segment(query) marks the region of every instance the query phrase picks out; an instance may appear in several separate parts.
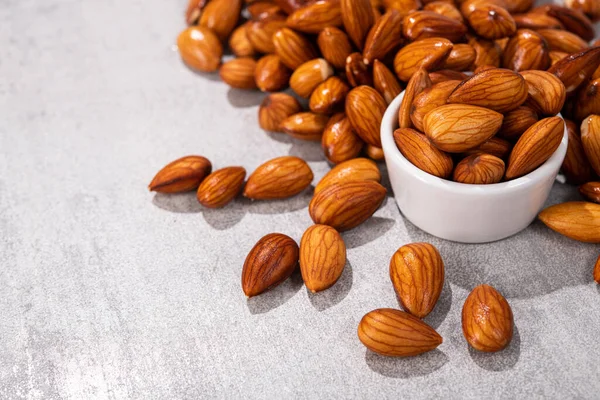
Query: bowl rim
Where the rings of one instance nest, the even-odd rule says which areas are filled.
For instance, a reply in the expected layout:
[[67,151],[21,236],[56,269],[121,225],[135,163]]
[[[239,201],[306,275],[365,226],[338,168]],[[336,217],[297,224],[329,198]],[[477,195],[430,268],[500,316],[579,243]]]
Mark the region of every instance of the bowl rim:
[[[565,124],[564,134],[558,148],[546,162],[533,171],[521,177],[509,181],[492,184],[467,184],[444,179],[430,174],[420,169],[405,158],[397,147],[393,138],[393,133],[398,126],[397,116],[405,91],[402,91],[388,106],[382,119],[380,130],[382,145],[386,159],[386,164],[389,164],[388,157],[410,173],[416,178],[434,187],[459,194],[476,195],[495,193],[509,193],[525,189],[535,185],[549,176],[554,174],[557,164],[562,165],[568,147],[568,132]],[[558,116],[565,120],[559,112]]]

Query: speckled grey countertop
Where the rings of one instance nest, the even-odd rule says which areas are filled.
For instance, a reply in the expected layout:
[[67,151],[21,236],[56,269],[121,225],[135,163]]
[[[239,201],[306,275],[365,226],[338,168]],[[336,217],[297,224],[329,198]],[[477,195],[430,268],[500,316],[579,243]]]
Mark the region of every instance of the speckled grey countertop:
[[[271,157],[292,154],[308,159],[318,179],[328,170],[318,144],[293,141],[284,136],[262,132],[257,126],[256,107],[264,95],[230,90],[213,75],[200,76],[184,68],[172,46],[182,23],[183,1],[2,0],[0,10],[0,257],[0,399],[365,398],[569,398],[597,398],[600,391],[600,292],[590,277],[600,246],[576,243],[553,233],[537,222],[524,232],[505,241],[483,245],[461,245],[432,238],[402,219],[391,197],[368,223],[344,235],[348,248],[348,264],[339,284],[317,296],[307,293],[298,274],[272,292],[247,301],[240,288],[240,272],[246,254],[260,236],[278,230],[298,239],[310,222],[307,210],[310,192],[287,201],[251,203],[242,199],[219,211],[203,210],[192,194],[169,197],[147,193],[146,186],[159,167],[176,157],[197,153],[209,157],[216,167],[241,164],[250,171]],[[399,307],[388,277],[388,262],[396,248],[410,241],[430,241],[439,247],[447,266],[447,281],[439,305],[427,320],[446,339],[439,349],[416,359],[387,359],[366,351],[356,337],[356,327],[363,314],[378,307]],[[485,281],[505,293],[514,311],[517,331],[510,349],[492,356],[469,351],[460,331],[460,310],[470,289]],[[556,184],[549,203],[577,197],[572,188]]]

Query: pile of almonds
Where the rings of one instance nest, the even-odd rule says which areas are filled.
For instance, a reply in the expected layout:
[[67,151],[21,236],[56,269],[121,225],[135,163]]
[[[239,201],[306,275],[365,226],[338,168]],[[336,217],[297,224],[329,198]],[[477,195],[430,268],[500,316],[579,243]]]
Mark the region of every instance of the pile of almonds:
[[[330,288],[341,277],[346,261],[346,248],[340,232],[359,226],[376,211],[387,195],[375,160],[383,159],[379,129],[386,107],[406,87],[395,138],[399,150],[418,167],[432,175],[472,184],[494,183],[523,176],[540,166],[558,147],[566,124],[570,143],[562,170],[570,184],[578,184],[585,201],[560,204],[544,210],[538,217],[553,230],[576,240],[600,244],[600,42],[589,43],[595,37],[592,21],[600,18],[599,0],[567,0],[564,6],[546,5],[535,8],[532,0],[190,0],[186,15],[187,28],[179,35],[177,43],[182,59],[190,68],[205,72],[218,71],[223,81],[235,88],[268,92],[259,109],[258,122],[264,130],[284,133],[296,139],[321,142],[326,159],[336,166],[317,183],[308,211],[315,224],[307,228],[299,244],[282,233],[272,233],[260,239],[247,256],[242,272],[242,288],[247,297],[259,295],[287,279],[299,267],[308,290],[318,292]],[[444,283],[444,265],[438,250],[428,243],[413,243],[399,248],[390,262],[390,278],[404,310],[378,309],[363,316],[357,332],[364,345],[377,353],[393,356],[413,356],[438,347],[443,338],[421,320],[433,310]],[[284,199],[301,193],[311,185],[314,176],[306,161],[288,155],[264,162],[247,178],[243,166],[230,166],[212,172],[212,163],[203,156],[186,156],[163,167],[149,185],[150,190],[163,193],[196,191],[199,203],[208,208],[224,207],[241,193],[252,200]],[[512,310],[500,293],[487,284],[476,287],[466,300],[462,312],[463,333],[470,346],[481,351],[498,351],[510,344],[513,328]],[[600,256],[592,276],[600,284]],[[223,55],[226,44],[235,57],[224,62]],[[307,111],[297,98],[307,99]]]

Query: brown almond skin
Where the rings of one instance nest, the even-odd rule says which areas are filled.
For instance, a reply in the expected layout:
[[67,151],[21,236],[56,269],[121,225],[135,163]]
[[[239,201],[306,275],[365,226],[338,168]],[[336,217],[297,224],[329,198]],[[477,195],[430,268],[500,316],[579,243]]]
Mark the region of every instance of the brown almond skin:
[[297,266],[299,258],[299,247],[293,239],[281,233],[271,233],[261,238],[251,250],[248,255],[244,263],[241,280],[242,288],[246,296],[251,297],[261,294],[269,289],[278,285],[284,281],[293,273]]
[[599,256],[595,264],[595,269],[594,267],[593,275],[594,281],[598,284],[600,284],[600,256]]
[[579,187],[579,191],[581,195],[589,201],[600,204],[600,182],[587,182]]
[[497,290],[490,286],[485,284],[476,287],[469,295],[465,301],[462,311],[462,324],[463,334],[470,346],[479,351],[486,352],[495,352],[500,351],[507,347],[510,343],[513,335],[513,314],[510,306],[504,297]]
[[302,111],[302,108],[297,99],[285,93],[272,93],[265,97],[259,108],[259,124],[262,129],[274,132],[282,132],[281,123],[287,118]]
[[442,68],[459,71],[467,71],[471,70],[476,58],[476,52],[472,45],[466,44],[454,44],[453,48],[447,58],[444,62]]
[[576,105],[574,109],[574,117],[578,120],[583,120],[588,116],[593,114],[600,115],[600,78],[594,78],[594,79],[583,85],[576,95]]
[[148,187],[150,191],[154,191],[160,193],[178,193],[196,190],[205,177],[211,173],[212,168],[212,164],[207,158],[200,156],[186,156],[170,162],[158,172],[151,182]]
[[280,19],[285,18],[284,12],[280,7],[275,4],[265,1],[255,1],[246,7],[246,11],[250,14],[250,19],[255,20],[276,19]]
[[469,40],[469,44],[473,47],[476,53],[476,57],[474,63],[475,68],[486,66],[500,67],[502,60],[502,50],[498,44],[494,41],[477,38],[474,37]]
[[344,108],[344,102],[349,91],[350,91],[350,87],[342,80],[336,76],[332,76],[325,81],[319,84],[313,91],[310,97],[309,104],[310,110],[316,113],[327,114],[331,114]]
[[347,58],[353,51],[352,45],[346,33],[338,28],[329,26],[324,29],[319,33],[317,41],[318,46],[324,58],[333,66],[337,69],[341,69],[345,68]]
[[445,38],[453,42],[457,42],[467,33],[467,28],[462,22],[431,11],[416,11],[406,16],[402,22],[403,35],[411,41],[415,41],[427,38],[434,38],[438,37]]
[[512,36],[516,31],[516,23],[510,13],[505,8],[497,6],[493,4],[483,4],[483,5],[476,7],[474,11],[468,14],[467,19],[472,29],[481,37],[491,40],[499,39]]
[[397,310],[384,308],[371,311],[361,318],[358,328],[358,336],[360,341],[370,350],[381,355],[393,357],[406,357],[419,355],[433,350],[439,346],[443,341],[442,337],[431,327],[417,318],[405,312]]
[[595,31],[592,22],[580,11],[554,4],[546,4],[535,9],[534,12],[541,12],[551,16],[559,20],[567,30],[574,33],[586,41],[592,40],[595,36]]
[[568,95],[574,92],[585,82],[592,77],[595,71],[600,65],[600,47],[595,47],[583,51],[579,53],[570,55],[550,67],[547,72],[554,73],[563,83],[566,89]]
[[262,20],[258,21],[253,21],[247,25],[246,34],[248,39],[255,50],[261,53],[269,54],[275,52],[275,47],[273,43],[273,36],[279,29],[285,26],[285,21],[279,20]]
[[243,194],[245,197],[256,200],[261,200],[282,199],[294,196],[302,192],[309,186],[313,179],[313,172],[306,162],[300,158],[292,156],[283,156],[268,161],[259,166],[248,178]]
[[221,41],[225,41],[236,26],[241,12],[242,0],[210,0],[206,5],[202,11],[198,24],[207,28],[213,31]]
[[309,4],[296,10],[289,15],[286,22],[287,26],[297,31],[313,34],[317,34],[326,27],[339,27],[343,25],[340,0],[321,0]]
[[444,263],[438,250],[432,245],[428,243],[412,243],[399,248],[391,258],[389,272],[392,283],[404,310],[416,317],[421,319],[429,315],[435,306],[441,294],[444,283]]
[[444,151],[454,153],[461,153],[473,149],[492,137],[500,129],[502,122],[502,115],[492,110],[477,106],[461,104],[447,104],[433,110],[426,114],[423,120],[424,131],[428,138],[432,141],[435,146]]
[[566,0],[565,3],[566,6],[573,9],[578,10],[586,14],[590,19],[595,21],[600,20],[600,5],[597,1],[591,0]]
[[370,0],[340,0],[342,17],[343,24],[348,35],[357,48],[362,50],[367,34],[375,22],[375,17]]
[[256,52],[247,37],[246,32],[247,27],[249,23],[247,21],[245,24],[241,25],[234,30],[231,35],[229,41],[229,47],[232,51],[235,56],[239,57],[250,57],[255,56]]
[[600,176],[600,115],[591,115],[583,121],[580,129],[581,131],[581,138],[585,154],[596,174]]
[[525,131],[539,120],[537,113],[529,107],[522,106],[505,114],[501,128],[497,135],[500,137],[512,141],[516,141]]
[[470,155],[458,163],[454,171],[453,178],[454,181],[467,184],[493,184],[501,181],[505,172],[505,163],[499,158],[489,154],[480,153]]
[[300,65],[293,73],[290,79],[290,86],[294,92],[301,97],[308,98],[316,87],[333,75],[334,71],[330,64],[325,59],[317,58]]
[[277,5],[287,14],[291,14],[297,10],[307,5],[313,1],[311,0],[272,0]]
[[447,99],[454,90],[461,82],[455,80],[453,81],[444,81],[425,89],[414,98],[410,111],[410,117],[413,124],[419,131],[423,131],[423,118],[428,112],[447,103]]
[[393,9],[400,12],[403,17],[414,11],[415,11],[421,8],[423,4],[421,3],[426,3],[426,1],[421,2],[421,0],[382,0],[383,6],[386,10]]
[[506,140],[500,138],[495,136],[485,142],[481,145],[473,149],[466,152],[465,155],[479,154],[482,153],[491,155],[501,159],[507,159],[512,149],[512,144]]
[[373,64],[373,81],[375,89],[382,95],[385,101],[389,104],[401,93],[402,87],[394,75],[383,63],[376,59]]
[[466,79],[469,77],[465,74],[457,71],[449,70],[443,69],[445,70],[439,70],[428,74],[431,81],[432,85],[442,82],[446,81],[455,80],[461,81]]
[[376,163],[371,160],[364,158],[356,158],[341,163],[337,165],[328,172],[315,187],[314,194],[316,195],[327,187],[343,183],[368,180],[376,182],[380,182],[381,178],[381,174]]
[[264,92],[275,92],[285,89],[290,81],[291,71],[283,64],[278,56],[274,54],[268,54],[258,60],[254,73],[254,81],[259,89]]
[[244,168],[235,166],[223,168],[213,172],[204,179],[198,188],[197,193],[197,199],[204,207],[211,208],[219,208],[223,207],[232,201],[241,191],[246,173]]
[[255,72],[257,63],[252,57],[239,57],[231,60],[223,64],[220,68],[219,73],[222,80],[230,86],[235,88],[252,90],[250,89],[256,89]]
[[351,54],[347,57],[345,67],[346,77],[349,84],[353,87],[364,85],[373,87],[373,77],[370,66],[365,63],[361,54],[361,53],[356,52]]
[[561,22],[557,19],[548,15],[541,13],[535,13],[531,12],[525,14],[513,15],[516,24],[519,29],[529,29],[533,30],[546,29],[565,29]]
[[593,170],[585,153],[581,139],[579,126],[572,121],[568,120],[565,120],[565,124],[568,132],[568,146],[565,158],[561,168],[568,182],[572,184],[583,184],[592,181],[594,176]]
[[588,202],[568,202],[548,207],[537,216],[543,223],[551,229],[565,236],[578,241],[590,243],[600,243],[600,205]]
[[390,9],[380,18],[376,22],[370,30],[368,34],[363,52],[363,56],[365,64],[371,64],[377,59],[383,59],[387,56],[389,52],[397,48],[402,42],[402,16],[400,12],[394,9]]
[[474,75],[469,79],[460,83],[448,98],[448,103],[461,104],[468,104],[487,108],[501,113],[505,113],[515,109],[526,101],[528,93],[528,88],[524,78],[519,74],[509,70],[497,68],[498,69],[489,69]]
[[418,168],[432,175],[442,178],[447,178],[452,174],[453,166],[453,161],[450,155],[447,154],[435,147],[426,136],[410,128],[399,128],[394,133],[394,140],[398,148],[405,158]]
[[202,10],[205,6],[208,0],[189,0],[185,15],[185,22],[189,25],[195,25],[198,20],[201,14]]
[[534,110],[539,114],[547,116],[553,116],[559,113],[565,103],[566,95],[566,89],[563,83],[554,75],[545,71],[523,71],[521,74],[527,83],[528,95],[526,105]]
[[527,29],[519,29],[517,32],[509,41],[503,55],[503,66],[514,71],[535,70],[546,70],[550,65],[549,48],[545,39],[537,32]]
[[381,147],[380,128],[381,121],[387,107],[387,103],[383,98],[375,89],[363,85],[355,88],[350,91],[346,98],[345,111],[348,118],[357,135],[365,142],[377,147]]
[[365,143],[356,135],[349,121],[343,113],[333,115],[329,121],[327,126],[324,131],[322,137],[322,146],[326,159],[335,164],[355,158],[359,155]]
[[444,38],[427,38],[409,44],[402,48],[396,55],[394,61],[394,69],[399,79],[406,82],[422,67],[429,72],[435,70],[442,65],[450,53],[453,47],[452,42]]
[[506,172],[506,179],[508,180],[520,177],[536,169],[550,158],[559,146],[564,134],[564,121],[559,117],[550,117],[541,120],[529,128],[519,139],[515,145],[510,155]]
[[354,228],[369,219],[372,215],[379,207],[385,198],[387,190],[377,182],[371,181],[355,181],[331,185],[327,187],[315,194],[309,205],[309,212],[312,219],[316,224],[328,225],[341,232]]
[[381,161],[385,159],[385,155],[382,148],[380,148],[370,145],[366,145],[365,150],[365,154],[371,159],[375,161]]
[[282,121],[280,126],[283,132],[297,139],[312,141],[320,141],[324,130],[328,122],[329,118],[327,115],[317,114],[310,112],[300,112],[289,117]]
[[285,27],[278,30],[273,36],[273,43],[275,52],[280,58],[284,65],[285,65],[292,70],[294,70],[304,63],[318,57],[318,54],[311,42],[304,36],[286,27]]
[[441,1],[434,1],[429,3],[424,6],[423,10],[427,11],[431,11],[445,16],[456,20],[460,22],[464,21],[463,17],[459,10],[454,6],[453,1],[452,3]]
[[342,274],[346,261],[346,247],[340,234],[333,228],[329,226],[316,224],[308,228],[303,235],[300,244],[300,270],[307,289],[314,293],[328,289],[335,284]]
[[217,36],[206,27],[192,26],[186,29],[178,36],[177,43],[181,57],[185,64],[189,66],[190,68],[204,72],[212,72],[217,70],[220,64],[223,51],[222,46]]
[[411,116],[413,108],[413,105],[415,98],[428,88],[432,87],[432,83],[427,72],[422,68],[413,75],[409,81],[404,94],[404,97],[401,103],[398,114],[399,128],[412,128],[412,120]]
[[540,29],[536,31],[547,41],[550,51],[558,51],[565,52],[569,54],[580,52],[588,48],[588,43],[575,34],[564,30],[552,29]]

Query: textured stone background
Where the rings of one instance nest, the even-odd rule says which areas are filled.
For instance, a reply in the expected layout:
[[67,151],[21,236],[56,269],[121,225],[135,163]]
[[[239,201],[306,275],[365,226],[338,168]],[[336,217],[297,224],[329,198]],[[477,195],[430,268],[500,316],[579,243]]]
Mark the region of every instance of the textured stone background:
[[[597,342],[600,326],[600,292],[591,279],[591,270],[600,248],[564,239],[538,223],[511,239],[486,245],[463,245],[433,239],[402,219],[391,196],[368,223],[344,235],[348,248],[348,264],[340,282],[324,294],[310,295],[297,275],[268,294],[246,301],[239,284],[245,254],[262,235],[278,230],[298,239],[310,222],[307,210],[310,192],[287,201],[253,203],[241,199],[220,211],[202,210],[192,194],[167,197],[148,193],[145,186],[164,163],[186,154],[204,154],[218,167],[241,164],[250,171],[269,158],[292,153],[309,160],[318,180],[328,169],[317,144],[294,141],[280,135],[263,133],[257,126],[256,107],[264,95],[228,89],[215,75],[197,76],[182,65],[172,44],[182,27],[183,1],[146,1],[2,0],[0,10],[0,227],[0,399],[243,398],[367,398],[598,397],[600,352]],[[413,359],[386,359],[365,350],[355,335],[361,315],[378,307],[399,307],[387,274],[392,253],[404,243],[426,240],[438,245],[447,265],[447,282],[436,310],[426,319],[446,339],[437,351]],[[470,289],[485,281],[505,293],[514,311],[517,333],[509,349],[494,356],[470,352],[460,330],[460,310]],[[577,197],[572,188],[557,184],[549,203]]]

